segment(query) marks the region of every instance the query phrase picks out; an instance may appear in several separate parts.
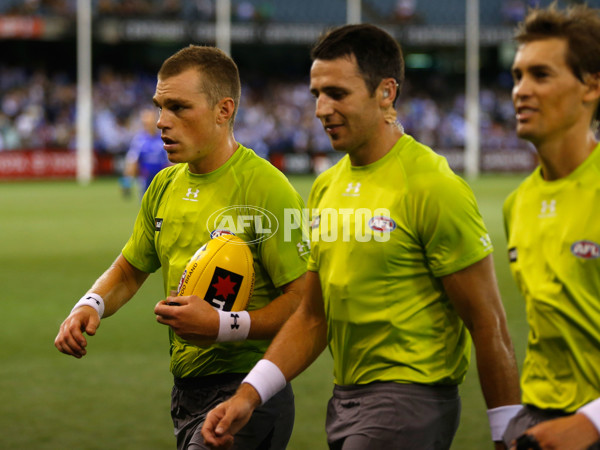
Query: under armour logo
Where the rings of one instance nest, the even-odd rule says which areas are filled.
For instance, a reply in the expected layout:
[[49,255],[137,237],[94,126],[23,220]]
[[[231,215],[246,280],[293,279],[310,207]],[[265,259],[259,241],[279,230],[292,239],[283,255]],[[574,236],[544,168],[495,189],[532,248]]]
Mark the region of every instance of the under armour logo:
[[233,314],[234,313],[230,314],[230,316],[233,320],[233,322],[231,325],[231,329],[239,329],[239,325],[237,322],[238,317],[239,319],[239,314]]
[[199,193],[199,189],[197,189],[194,191],[193,192],[192,188],[188,188],[186,195],[183,199],[184,200],[189,201],[193,201],[197,202],[198,201],[197,198]]
[[555,216],[556,212],[556,200],[552,199],[551,201],[543,200],[541,204],[541,209],[539,217],[550,217]]
[[488,250],[493,248],[491,239],[489,235],[490,234],[486,234],[480,237],[480,241],[482,244],[484,248],[484,250]]
[[309,253],[310,249],[310,242],[308,241],[304,241],[306,242],[300,242],[296,244],[298,251],[299,255],[301,255],[301,256],[306,254]]
[[361,185],[360,181],[355,184],[351,182],[352,183],[348,183],[348,185],[343,195],[350,196],[355,196],[359,195]]
[[91,300],[95,301],[98,306],[100,305],[100,302],[98,300],[91,296],[86,297],[86,300]]

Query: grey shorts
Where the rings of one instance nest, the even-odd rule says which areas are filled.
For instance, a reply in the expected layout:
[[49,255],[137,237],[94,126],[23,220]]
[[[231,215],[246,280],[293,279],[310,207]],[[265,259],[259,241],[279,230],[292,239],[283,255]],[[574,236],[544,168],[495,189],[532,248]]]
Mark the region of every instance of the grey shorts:
[[[511,442],[523,434],[528,429],[539,423],[550,420],[570,415],[571,414],[558,410],[543,410],[529,405],[525,405],[511,420],[508,425],[503,436],[504,442],[507,448],[511,448]],[[588,450],[600,450],[600,442],[588,447]]]
[[[172,390],[171,415],[173,420],[178,450],[199,450],[209,449],[205,446],[201,433],[201,429],[208,412],[218,404],[232,396],[245,376],[245,374],[223,374],[206,377],[186,379],[175,379],[175,385]],[[294,404],[294,396],[290,383],[283,389],[266,403],[255,410],[248,424],[235,435],[234,444],[234,449],[255,450],[285,450],[293,429],[295,409]]]
[[459,424],[461,404],[457,386],[432,386],[395,383],[391,382],[347,387],[335,386],[332,397],[328,405],[326,429],[329,448],[333,450],[376,450],[387,449],[418,450],[449,449]]

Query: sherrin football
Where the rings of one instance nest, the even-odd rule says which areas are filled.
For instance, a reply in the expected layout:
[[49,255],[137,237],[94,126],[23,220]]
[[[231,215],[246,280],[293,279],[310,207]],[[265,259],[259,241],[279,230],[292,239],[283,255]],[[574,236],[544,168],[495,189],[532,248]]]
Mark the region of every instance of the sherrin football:
[[205,300],[218,309],[225,311],[240,311],[245,310],[253,293],[255,278],[252,255],[249,246],[240,238],[231,234],[223,234],[210,240],[195,253],[187,264],[181,278],[178,288],[177,296],[195,295]]

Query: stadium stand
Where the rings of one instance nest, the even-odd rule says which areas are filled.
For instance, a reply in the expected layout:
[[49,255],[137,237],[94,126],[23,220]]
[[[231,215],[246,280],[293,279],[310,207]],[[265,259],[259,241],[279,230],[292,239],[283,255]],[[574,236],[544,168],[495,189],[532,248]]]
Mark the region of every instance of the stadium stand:
[[[137,47],[118,52],[129,56],[139,53],[140,67],[130,71],[114,59],[117,46],[130,45],[138,38],[134,35],[113,36],[114,42],[105,42],[113,29],[124,30],[126,26],[113,26],[146,19],[159,23],[174,23],[176,28],[184,28],[183,24],[208,23],[214,20],[215,0],[92,0],[96,36],[104,47],[96,48],[94,74],[94,151],[102,155],[123,155],[138,124],[139,109],[149,103],[155,88],[155,61],[145,66],[140,59],[154,56],[159,62],[168,45],[179,46],[191,41],[185,34],[170,42],[138,40],[149,49],[139,52]],[[449,75],[455,65],[463,67],[461,50],[466,0],[362,0],[362,19],[404,32],[415,25],[426,35],[433,29],[452,29],[459,38],[455,45],[442,41],[433,46],[411,47],[411,43],[402,42],[406,52],[433,54],[447,52],[445,65],[433,63],[427,70],[407,68],[408,79],[399,102],[399,118],[408,133],[437,150],[461,150],[465,144],[464,95],[464,74]],[[68,68],[50,64],[33,67],[24,56],[16,64],[4,50],[5,58],[0,65],[0,150],[74,149],[76,93],[74,62]],[[264,157],[276,160],[278,155],[308,155],[330,154],[330,145],[314,115],[314,101],[308,91],[305,65],[278,62],[284,77],[257,75],[247,77],[243,87],[243,98],[235,131],[237,139],[253,148]],[[19,45],[3,45],[2,50],[14,48],[23,54],[29,42],[43,42],[47,50],[54,40],[58,46],[74,46],[75,0],[1,0],[0,5],[0,43],[13,42]],[[312,24],[319,33],[325,26],[344,23],[346,19],[346,0],[277,1],[273,0],[232,0],[232,18],[235,25],[274,24],[296,29],[305,42],[290,41],[276,52],[277,57],[292,58],[293,52],[307,54],[307,44],[313,40],[313,35],[302,33]],[[494,76],[484,76],[486,67],[482,67],[480,142],[483,154],[499,150],[510,151],[526,148],[514,135],[514,115],[510,97],[510,77],[496,60],[489,69]],[[510,36],[512,28],[529,6],[549,4],[550,0],[479,0],[482,32],[489,28],[504,27]],[[260,39],[249,49],[243,36],[233,43],[244,50],[232,49],[243,59],[270,61],[271,54],[261,56],[259,46],[265,44]],[[36,21],[40,19],[61,19],[62,30],[55,36],[42,35]],[[484,64],[500,57],[503,35],[498,34],[483,58]],[[24,37],[18,30],[22,23],[9,21],[23,18],[31,29]],[[589,0],[590,5],[600,7],[600,0]],[[249,72],[242,67],[242,79]]]
[[[73,148],[75,132],[75,106],[76,86],[66,73],[49,74],[41,71],[30,73],[22,67],[0,67],[0,149]],[[238,139],[254,147],[256,151],[266,156],[270,153],[328,152],[330,147],[327,139],[314,115],[314,100],[309,92],[307,80],[288,81],[270,80],[260,86],[244,84],[236,134]],[[131,136],[138,124],[132,118],[137,117],[141,106],[148,105],[154,91],[155,79],[153,74],[121,74],[106,66],[98,72],[94,85],[94,108],[95,150],[100,153],[120,154],[126,150]],[[457,90],[442,103],[434,101],[426,88],[414,91],[408,82],[399,101],[400,119],[407,132],[435,148],[457,148],[464,146],[464,97]],[[481,97],[483,149],[503,147],[519,148],[522,144],[512,139],[513,113],[508,91],[496,88],[483,89]]]
[[[254,0],[231,0],[234,20],[254,20],[290,23],[343,23],[346,18],[346,0],[308,0],[298,1]],[[465,14],[465,0],[373,0],[362,0],[363,20],[382,23],[400,20],[400,15],[409,13],[407,18],[413,18],[421,23],[432,25],[463,25]],[[91,0],[95,17],[144,17],[175,18],[202,20],[214,20],[214,0]],[[0,14],[13,15],[32,15],[74,17],[76,13],[76,0],[1,0],[0,5]],[[481,25],[497,25],[518,20],[528,7],[546,6],[553,0],[479,0]],[[564,6],[569,4],[582,3],[582,0],[558,0],[559,5]],[[594,7],[600,6],[600,0],[587,0],[587,4]]]

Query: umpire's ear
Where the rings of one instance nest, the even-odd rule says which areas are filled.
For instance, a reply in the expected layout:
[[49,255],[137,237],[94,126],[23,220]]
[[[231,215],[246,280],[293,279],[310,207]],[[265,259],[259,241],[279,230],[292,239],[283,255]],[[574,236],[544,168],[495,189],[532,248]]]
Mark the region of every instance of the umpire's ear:
[[235,110],[235,105],[234,100],[230,97],[225,97],[217,103],[215,107],[216,113],[216,123],[219,125],[223,125],[228,123],[232,118],[234,114]]
[[597,109],[600,98],[600,72],[598,73],[590,74],[586,74],[583,78],[583,82],[586,88],[583,96],[583,100],[585,103],[589,103],[594,107],[594,111]]

